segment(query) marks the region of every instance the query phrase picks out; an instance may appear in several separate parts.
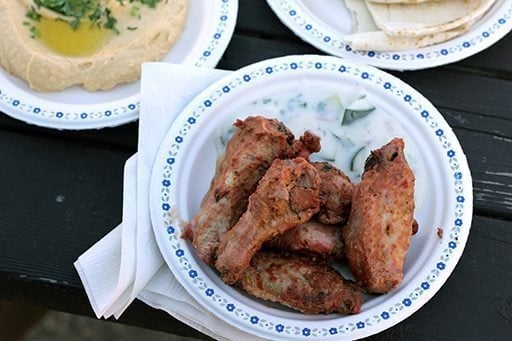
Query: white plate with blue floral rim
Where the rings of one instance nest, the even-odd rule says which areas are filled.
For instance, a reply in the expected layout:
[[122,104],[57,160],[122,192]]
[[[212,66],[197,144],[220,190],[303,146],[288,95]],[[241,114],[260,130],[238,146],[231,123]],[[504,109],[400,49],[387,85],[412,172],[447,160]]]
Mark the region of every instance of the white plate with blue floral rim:
[[299,0],[267,0],[268,4],[283,23],[299,37],[317,48],[329,54],[354,60],[381,68],[393,70],[414,70],[434,67],[458,61],[473,55],[491,46],[512,30],[512,2],[505,0],[497,0],[493,6],[469,31],[457,38],[435,45],[416,49],[393,52],[354,51],[344,42],[343,37],[351,32],[351,18],[343,0],[325,0],[321,1]]
[[[28,123],[51,128],[75,130],[110,127],[116,126],[136,120],[138,116],[140,103],[139,81],[128,84],[120,85],[108,91],[89,92],[78,86],[66,89],[60,92],[40,93],[33,90],[22,80],[9,74],[0,67],[0,111]],[[223,54],[232,36],[236,22],[238,10],[238,0],[218,0],[212,1],[190,0],[188,17],[186,26],[180,38],[162,61],[167,62],[205,67],[215,67]]]
[[[461,256],[469,234],[472,216],[472,181],[465,155],[453,131],[433,105],[419,93],[399,79],[373,67],[332,56],[301,55],[284,57],[263,61],[238,70],[213,84],[196,97],[176,119],[163,140],[155,161],[151,180],[150,197],[151,220],[158,245],[170,270],[185,289],[208,311],[233,326],[264,339],[356,339],[377,333],[399,323],[419,309],[441,288],[452,272]],[[241,118],[254,113],[241,108],[298,88],[304,82],[323,91],[349,90],[353,88],[364,89],[367,100],[374,104],[381,114],[389,115],[401,126],[406,142],[417,145],[415,157],[425,169],[420,178],[429,190],[414,213],[420,230],[412,239],[405,266],[403,283],[396,289],[385,295],[365,297],[361,313],[354,315],[305,315],[277,305],[253,298],[223,283],[215,271],[199,260],[192,245],[181,237],[183,222],[191,219],[196,212],[214,174],[217,152],[218,130],[237,117]],[[281,117],[279,112],[270,109],[256,112],[269,117]],[[313,111],[304,110],[300,115],[313,115]]]

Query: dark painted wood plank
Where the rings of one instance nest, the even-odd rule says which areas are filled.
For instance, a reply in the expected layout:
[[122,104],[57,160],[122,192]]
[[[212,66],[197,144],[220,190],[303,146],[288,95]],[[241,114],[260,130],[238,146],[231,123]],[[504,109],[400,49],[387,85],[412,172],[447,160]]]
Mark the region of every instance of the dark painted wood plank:
[[2,243],[0,250],[0,271],[20,272],[29,276],[70,281],[76,278],[70,266],[79,253],[83,252],[121,221],[123,168],[125,160],[130,156],[131,152],[62,141],[49,139],[44,136],[35,136],[3,131],[0,135],[0,226],[0,239]]
[[512,219],[512,152],[512,117],[506,118],[489,116],[440,108],[443,115],[452,127],[461,144],[463,149],[467,156],[473,179],[474,207],[477,213],[497,216]]
[[459,131],[458,136],[465,151],[468,156],[468,160],[473,179],[474,207],[476,213],[490,215],[510,219],[512,218],[512,166],[511,161],[512,139],[497,139],[492,136],[481,134],[472,134]]
[[237,31],[248,33],[262,37],[271,37],[271,39],[287,39],[297,41],[301,40],[283,24],[270,8],[265,0],[239,0],[239,10],[237,23],[236,27]]
[[138,135],[138,122],[134,122],[116,127],[99,129],[93,129],[76,131],[68,130],[60,130],[32,125],[13,118],[0,112],[0,129],[3,130],[36,136],[45,136],[65,141],[69,140],[75,142],[79,141],[93,145],[110,145],[116,148],[122,148],[131,151],[135,151],[137,147]]

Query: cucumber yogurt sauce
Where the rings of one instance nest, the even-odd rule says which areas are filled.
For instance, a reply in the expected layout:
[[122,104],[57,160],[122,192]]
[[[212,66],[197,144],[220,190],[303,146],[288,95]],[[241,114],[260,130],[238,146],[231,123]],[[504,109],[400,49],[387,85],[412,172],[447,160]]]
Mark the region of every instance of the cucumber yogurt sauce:
[[314,132],[321,140],[321,151],[310,156],[311,161],[328,161],[340,169],[350,178],[353,183],[357,183],[361,181],[365,161],[371,151],[381,147],[395,137],[402,137],[405,141],[405,156],[415,175],[415,198],[416,210],[420,207],[425,194],[426,184],[426,171],[418,149],[411,138],[405,133],[397,119],[378,107],[372,104],[371,100],[363,87],[355,86],[348,91],[341,91],[330,88],[312,87],[307,80],[303,80],[297,89],[274,94],[256,100],[241,106],[220,125],[217,131],[216,140],[217,151],[220,156],[224,152],[226,143],[232,135],[234,130],[233,123],[235,119],[255,115],[275,118],[283,122],[296,136],[300,136],[307,130]]

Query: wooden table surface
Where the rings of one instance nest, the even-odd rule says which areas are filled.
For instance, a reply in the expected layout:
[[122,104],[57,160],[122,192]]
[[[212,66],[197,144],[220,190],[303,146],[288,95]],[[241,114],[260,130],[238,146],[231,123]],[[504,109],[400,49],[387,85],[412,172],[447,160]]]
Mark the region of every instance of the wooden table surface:
[[[106,234],[121,221],[122,205],[122,180],[124,163],[137,149],[137,123],[99,130],[77,131],[61,131],[31,126],[0,113],[0,298],[82,315],[94,316],[73,264],[78,256]],[[470,235],[464,254],[452,275],[438,293],[421,309],[403,322],[369,339],[374,340],[486,339],[493,340],[512,340],[512,57],[512,33],[489,49],[458,63],[422,71],[392,73],[418,90],[434,104],[453,128],[467,155],[473,178],[474,196],[474,216]],[[268,58],[293,54],[325,54],[300,40],[276,18],[264,1],[241,0],[235,33],[218,67],[231,70]],[[181,335],[200,337],[205,336],[160,311],[136,301],[121,318],[119,322]]]

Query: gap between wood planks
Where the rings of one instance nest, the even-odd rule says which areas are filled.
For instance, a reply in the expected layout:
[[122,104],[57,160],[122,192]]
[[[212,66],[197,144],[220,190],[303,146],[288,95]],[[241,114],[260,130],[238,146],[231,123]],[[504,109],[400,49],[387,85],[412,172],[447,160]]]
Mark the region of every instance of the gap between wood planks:
[[500,80],[512,81],[512,72],[509,72],[501,70],[485,68],[480,69],[461,65],[459,64],[450,64],[445,68],[455,71],[463,72],[477,75]]

